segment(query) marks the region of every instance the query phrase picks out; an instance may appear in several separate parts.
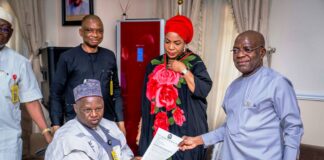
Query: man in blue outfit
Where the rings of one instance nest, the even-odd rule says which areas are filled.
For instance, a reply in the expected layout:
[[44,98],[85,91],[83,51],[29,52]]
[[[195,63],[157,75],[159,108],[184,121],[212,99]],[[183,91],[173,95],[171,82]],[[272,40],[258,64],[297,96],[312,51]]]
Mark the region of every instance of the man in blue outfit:
[[51,86],[50,97],[50,114],[52,125],[54,130],[58,129],[64,122],[73,119],[76,115],[73,109],[73,104],[75,103],[73,94],[73,90],[77,85],[82,84],[85,79],[95,79],[100,81],[101,85],[101,89],[105,105],[104,118],[117,122],[117,123],[121,130],[125,133],[125,129],[123,119],[123,113],[121,91],[119,84],[115,54],[110,50],[100,47],[99,46],[103,39],[104,30],[102,21],[97,15],[88,15],[83,18],[81,28],[79,29],[79,33],[83,40],[82,44],[67,51],[61,55],[57,64],[56,72]]
[[223,145],[221,153],[223,160],[229,160],[238,159],[242,160],[247,159],[291,160],[296,159],[299,149],[301,138],[303,134],[303,126],[300,116],[300,112],[295,93],[291,82],[286,78],[273,70],[269,68],[263,67],[263,58],[266,52],[264,38],[262,34],[258,32],[249,30],[239,34],[235,41],[233,49],[233,60],[236,67],[243,75],[233,81],[227,90],[225,96],[223,103],[223,108],[227,115],[226,121],[222,126],[215,130],[200,136],[192,137],[183,136],[183,140],[179,145],[181,150],[191,149],[199,145],[203,145],[208,146],[223,141]]

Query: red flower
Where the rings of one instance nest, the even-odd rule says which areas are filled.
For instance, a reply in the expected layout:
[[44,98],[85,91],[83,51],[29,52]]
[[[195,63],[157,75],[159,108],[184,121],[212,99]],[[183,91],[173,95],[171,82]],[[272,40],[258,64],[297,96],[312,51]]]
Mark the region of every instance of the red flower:
[[160,112],[156,114],[153,129],[154,127],[154,131],[153,135],[155,135],[156,131],[157,133],[158,128],[161,128],[168,131],[169,130],[169,126],[168,117],[166,112]]
[[[180,109],[177,105],[177,100],[179,99],[178,94],[178,90],[175,86],[179,84],[180,74],[172,70],[168,70],[165,63],[156,66],[152,72],[152,73],[148,75],[148,79],[146,92],[146,96],[151,103],[150,108],[150,114],[152,115],[156,114],[154,118],[153,133],[155,135],[159,127],[168,131],[169,129],[169,125],[173,125],[175,123],[180,126],[182,126],[183,122],[186,120],[184,114],[183,110]],[[173,116],[170,119],[170,123],[169,121],[168,112],[170,116],[171,115],[170,111],[172,111]],[[181,103],[179,100],[179,104]]]
[[156,107],[155,101],[152,101],[151,104],[151,109],[150,114],[152,114],[152,116],[155,112],[155,105]]
[[174,110],[173,115],[173,117],[176,124],[180,126],[182,126],[183,122],[187,120],[186,119],[184,115],[184,111],[178,107]]
[[165,64],[161,64],[157,66],[156,66],[152,73],[153,77],[152,78],[158,81],[159,84],[176,85],[178,84],[180,76],[180,73],[175,72],[167,69]]
[[176,107],[176,102],[178,98],[178,90],[172,85],[162,85],[157,89],[156,94],[156,106],[160,108],[164,106],[165,107],[167,111],[169,111]]
[[146,97],[151,101],[154,97],[155,99],[156,92],[159,85],[158,81],[157,81],[154,79],[149,79],[148,84],[147,82],[147,86]]

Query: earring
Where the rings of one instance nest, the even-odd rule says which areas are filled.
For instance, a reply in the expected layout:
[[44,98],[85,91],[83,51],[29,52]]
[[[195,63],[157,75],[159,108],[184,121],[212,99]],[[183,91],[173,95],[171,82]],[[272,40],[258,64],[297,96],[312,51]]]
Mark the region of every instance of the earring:
[[186,47],[184,47],[183,50],[183,52],[186,52]]

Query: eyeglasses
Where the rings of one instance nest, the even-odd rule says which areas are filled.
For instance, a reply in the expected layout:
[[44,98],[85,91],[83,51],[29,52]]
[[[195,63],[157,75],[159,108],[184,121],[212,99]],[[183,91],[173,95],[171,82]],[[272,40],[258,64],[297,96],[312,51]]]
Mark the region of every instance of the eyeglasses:
[[82,109],[81,111],[87,114],[93,113],[93,110],[95,113],[99,113],[103,111],[103,108],[89,109],[90,108],[86,109]]
[[11,28],[9,27],[0,27],[0,32],[5,34],[9,34],[11,32]]
[[260,47],[264,47],[261,45],[260,46],[253,48],[249,46],[244,46],[240,48],[234,47],[233,48],[231,51],[233,54],[236,54],[242,51],[246,53],[250,53],[257,49],[262,48]]

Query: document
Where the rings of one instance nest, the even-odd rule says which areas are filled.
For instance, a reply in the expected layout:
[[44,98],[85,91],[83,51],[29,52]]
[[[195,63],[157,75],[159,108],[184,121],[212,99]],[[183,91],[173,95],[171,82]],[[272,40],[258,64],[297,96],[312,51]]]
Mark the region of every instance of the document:
[[171,133],[160,128],[159,128],[150,145],[146,151],[142,158],[142,160],[165,160],[169,158],[178,151],[179,148],[178,145],[182,140],[181,138]]

